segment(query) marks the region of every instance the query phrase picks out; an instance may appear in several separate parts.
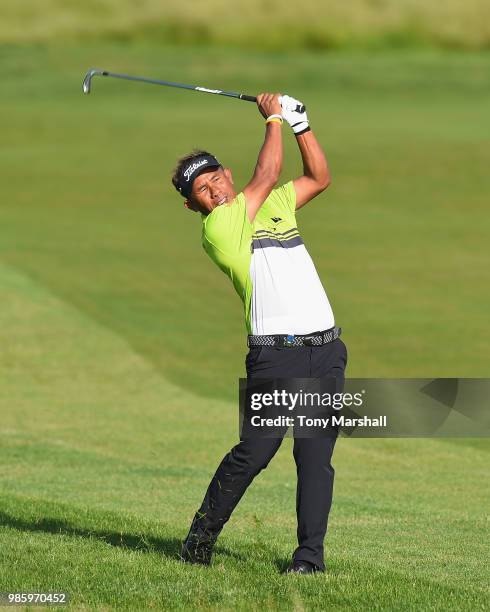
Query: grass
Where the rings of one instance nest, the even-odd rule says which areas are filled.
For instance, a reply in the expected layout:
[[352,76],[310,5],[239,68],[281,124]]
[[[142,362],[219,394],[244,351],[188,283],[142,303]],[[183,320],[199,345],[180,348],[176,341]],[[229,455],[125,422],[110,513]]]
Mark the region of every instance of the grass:
[[179,544],[216,463],[235,436],[235,406],[206,400],[174,387],[122,339],[15,270],[1,266],[0,285],[4,301],[1,318],[2,366],[1,403],[2,407],[0,493],[0,590],[67,590],[75,607],[188,609],[324,609],[364,609],[484,610],[488,603],[487,524],[483,511],[489,499],[482,486],[488,463],[488,446],[469,441],[340,440],[336,453],[337,484],[328,540],[328,575],[304,580],[280,576],[294,546],[294,472],[289,439],[266,472],[255,481],[224,531],[211,569],[182,566],[177,559]]
[[318,50],[355,47],[370,48],[389,48],[431,46],[453,49],[488,49],[490,45],[490,8],[486,0],[447,0],[442,4],[436,0],[351,0],[347,3],[340,0],[331,0],[326,6],[318,0],[303,0],[300,7],[294,4],[270,0],[266,3],[253,0],[231,4],[222,0],[208,0],[204,6],[192,0],[185,3],[163,3],[156,0],[143,0],[137,3],[127,0],[92,0],[82,3],[64,0],[46,0],[41,4],[32,0],[3,0],[0,27],[0,42],[23,42],[110,37],[117,40],[151,40],[159,43],[190,44],[198,42],[209,44],[231,44],[245,48],[274,49],[282,51],[296,47]]
[[[333,187],[298,215],[300,227],[329,294],[351,354],[350,376],[487,376],[490,332],[486,323],[490,290],[484,281],[489,267],[487,197],[490,187],[488,138],[489,62],[485,56],[404,55],[369,58],[357,55],[318,56],[294,54],[285,61],[283,55],[230,52],[102,45],[86,47],[17,47],[2,56],[3,94],[0,103],[5,122],[0,157],[6,178],[0,211],[2,258],[119,335],[172,381],[202,395],[236,398],[236,374],[243,372],[244,328],[241,306],[224,275],[218,273],[201,249],[199,218],[184,210],[168,178],[178,156],[197,146],[208,148],[232,168],[237,184],[242,186],[251,175],[262,135],[262,124],[251,103],[112,80],[94,80],[91,97],[81,96],[81,80],[88,67],[93,66],[255,93],[268,88],[288,91],[307,101],[312,123],[326,149],[333,173]],[[300,173],[300,160],[292,137],[287,133],[283,181]]]
[[[486,440],[341,440],[335,453],[336,487],[327,548],[328,575],[310,580],[288,579],[279,575],[295,546],[294,473],[290,439],[247,493],[220,540],[212,569],[180,566],[177,548],[217,463],[237,437],[236,380],[243,372],[244,331],[240,306],[229,285],[201,252],[199,220],[183,210],[168,181],[175,158],[194,146],[206,146],[230,164],[241,186],[252,170],[263,129],[252,105],[219,98],[112,81],[94,81],[91,97],[81,96],[82,75],[91,65],[244,91],[285,90],[305,100],[313,124],[328,152],[335,181],[327,193],[302,211],[299,226],[325,283],[350,352],[349,376],[487,376],[490,333],[486,325],[488,306],[488,145],[489,59],[484,55],[332,55],[242,53],[230,50],[163,48],[149,44],[95,43],[89,46],[5,46],[1,55],[3,124],[0,157],[4,176],[0,206],[0,534],[0,590],[67,590],[77,608],[260,609],[485,610],[488,606],[488,494],[485,488],[489,446]],[[286,142],[285,181],[300,170],[293,140]]]

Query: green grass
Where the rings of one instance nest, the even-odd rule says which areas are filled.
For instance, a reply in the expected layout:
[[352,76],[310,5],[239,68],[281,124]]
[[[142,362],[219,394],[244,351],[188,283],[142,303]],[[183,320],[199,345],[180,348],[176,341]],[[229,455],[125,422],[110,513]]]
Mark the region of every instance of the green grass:
[[128,609],[146,608],[267,609],[484,610],[488,602],[488,567],[483,563],[488,553],[488,526],[483,510],[490,500],[482,487],[488,464],[488,447],[476,442],[340,440],[336,453],[337,481],[327,549],[328,575],[307,580],[280,576],[294,546],[294,471],[288,439],[267,471],[257,478],[224,531],[211,569],[183,566],[177,559],[179,544],[217,462],[235,436],[235,406],[203,399],[174,387],[119,336],[91,320],[15,270],[5,266],[0,267],[0,287],[3,299],[0,323],[2,350],[0,400],[2,406],[0,492],[0,590],[63,590],[70,593],[73,604]]
[[182,3],[167,3],[156,0],[87,0],[82,3],[71,0],[3,0],[1,9],[0,42],[22,42],[103,38],[130,41],[152,40],[161,44],[173,43],[187,45],[191,43],[224,44],[252,48],[285,50],[298,47],[316,50],[357,47],[369,49],[432,46],[450,49],[488,49],[490,45],[490,6],[486,0],[447,0],[443,3],[433,0],[330,0],[327,5],[319,0],[303,0],[300,5],[273,0],[252,0],[230,3],[225,0],[208,0],[205,5],[192,0]]
[[[270,55],[197,49],[183,50],[102,45],[87,47],[14,47],[0,57],[3,79],[0,108],[4,121],[0,154],[4,176],[0,212],[2,258],[105,326],[124,337],[134,350],[149,360],[171,381],[202,395],[236,398],[236,376],[243,372],[244,328],[241,305],[225,276],[216,270],[201,248],[199,217],[185,210],[169,179],[177,157],[196,146],[208,148],[232,168],[238,186],[243,186],[251,174],[263,135],[262,121],[251,103],[113,80],[94,80],[91,97],[81,95],[81,79],[90,65],[252,93],[270,88],[290,92],[306,101],[312,123],[327,151],[334,180],[328,191],[298,215],[299,225],[325,284],[351,354],[350,376],[487,376],[489,371],[488,282],[490,225],[487,207],[490,188],[488,147],[490,86],[487,78],[490,62],[485,56],[404,55],[369,58],[357,55]],[[301,163],[292,137],[287,131],[283,181],[300,173]]]
[[[336,487],[327,548],[328,575],[304,580],[279,575],[295,546],[295,481],[290,439],[248,492],[221,537],[212,569],[182,566],[177,559],[178,546],[217,463],[237,438],[236,378],[243,373],[244,333],[240,304],[224,276],[214,269],[201,250],[199,219],[183,209],[168,179],[176,157],[194,146],[208,147],[232,167],[238,184],[243,186],[252,169],[264,128],[252,105],[214,97],[112,81],[95,80],[91,97],[81,96],[81,78],[90,65],[245,91],[284,90],[305,100],[313,125],[328,152],[334,179],[332,187],[299,215],[300,228],[330,295],[350,353],[349,376],[488,376],[490,332],[486,323],[490,294],[488,237],[490,60],[485,55],[345,55],[269,54],[100,43],[77,47],[47,46],[3,47],[0,57],[2,75],[0,160],[3,176],[0,210],[0,590],[67,590],[77,608],[261,609],[485,610],[489,602],[487,493],[488,447],[487,440],[340,440],[335,455]],[[294,141],[287,135],[284,181],[301,170]]]

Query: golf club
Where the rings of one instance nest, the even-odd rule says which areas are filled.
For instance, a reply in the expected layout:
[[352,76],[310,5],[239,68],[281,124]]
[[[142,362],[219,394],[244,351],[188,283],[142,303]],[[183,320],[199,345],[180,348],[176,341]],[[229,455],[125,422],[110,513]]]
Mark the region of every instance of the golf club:
[[[252,102],[256,102],[256,97],[244,94],[213,89],[197,86],[149,78],[109,72],[109,71],[97,69],[92,69],[87,72],[83,82],[83,90],[84,94],[89,94],[91,90],[91,81],[94,76],[101,76],[110,77],[134,81],[138,81],[147,83],[196,91],[230,97]],[[296,109],[299,112],[304,112],[305,108],[303,104]]]

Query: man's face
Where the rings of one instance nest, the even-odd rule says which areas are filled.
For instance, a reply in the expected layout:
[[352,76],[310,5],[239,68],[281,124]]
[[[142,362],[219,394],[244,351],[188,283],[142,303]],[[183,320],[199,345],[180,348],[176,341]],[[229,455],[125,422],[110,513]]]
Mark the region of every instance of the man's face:
[[208,214],[218,206],[231,202],[236,195],[234,189],[231,171],[227,168],[209,168],[198,176],[193,183],[191,196],[186,202],[186,206],[193,210]]

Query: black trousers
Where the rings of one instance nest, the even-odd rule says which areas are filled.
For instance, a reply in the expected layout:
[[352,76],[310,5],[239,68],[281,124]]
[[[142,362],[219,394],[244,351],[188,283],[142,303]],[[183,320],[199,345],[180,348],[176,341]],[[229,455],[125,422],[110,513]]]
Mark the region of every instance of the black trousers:
[[[335,442],[335,438],[294,438],[294,457],[297,469],[297,492],[296,501],[298,546],[293,555],[293,559],[308,561],[324,569],[323,544],[327,528],[328,516],[332,501],[334,470],[331,463]],[[191,530],[199,533],[201,538],[212,540],[216,538],[255,476],[266,467],[282,443],[282,438],[262,438],[242,439],[222,460],[209,486],[201,506],[194,519]],[[247,378],[284,378],[291,377],[304,378],[331,377],[336,379],[336,392],[343,391],[347,352],[345,345],[339,338],[331,343],[317,347],[276,348],[262,347],[250,349],[246,359]]]

